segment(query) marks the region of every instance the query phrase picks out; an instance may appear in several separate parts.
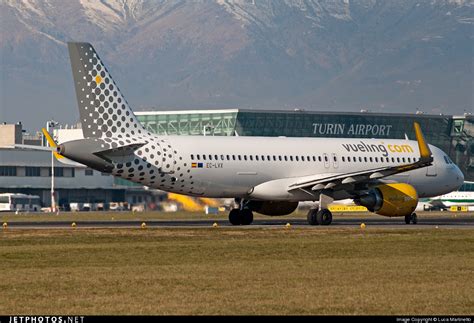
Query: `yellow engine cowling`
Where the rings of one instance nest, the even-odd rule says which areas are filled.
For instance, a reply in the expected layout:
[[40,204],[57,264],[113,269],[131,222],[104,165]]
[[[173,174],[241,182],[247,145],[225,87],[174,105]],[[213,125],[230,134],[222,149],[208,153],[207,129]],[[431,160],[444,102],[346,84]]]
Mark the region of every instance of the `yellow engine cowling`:
[[381,215],[392,217],[410,215],[416,208],[418,201],[418,196],[414,187],[408,184],[400,183],[396,183],[394,184],[386,184],[380,185],[370,190],[368,194],[360,197],[354,201],[358,204],[365,206],[371,211]]

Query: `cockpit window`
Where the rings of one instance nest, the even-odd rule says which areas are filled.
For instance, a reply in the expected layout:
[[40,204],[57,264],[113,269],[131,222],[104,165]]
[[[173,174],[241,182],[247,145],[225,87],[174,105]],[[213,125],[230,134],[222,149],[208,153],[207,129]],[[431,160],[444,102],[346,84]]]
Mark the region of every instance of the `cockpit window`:
[[446,163],[447,164],[454,164],[454,162],[446,155],[443,156]]

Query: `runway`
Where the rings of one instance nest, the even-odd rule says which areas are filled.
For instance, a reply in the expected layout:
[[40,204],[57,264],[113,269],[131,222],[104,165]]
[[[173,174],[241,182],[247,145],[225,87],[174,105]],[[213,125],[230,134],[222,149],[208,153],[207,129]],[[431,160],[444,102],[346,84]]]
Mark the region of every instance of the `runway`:
[[[406,225],[403,218],[378,218],[380,217],[357,219],[359,218],[340,218],[334,217],[331,226],[309,226],[305,219],[289,219],[279,218],[255,219],[252,225],[246,226],[233,226],[225,219],[214,220],[204,219],[180,220],[119,220],[115,221],[111,220],[77,221],[74,222],[76,228],[140,228],[144,222],[148,228],[201,228],[212,227],[215,222],[219,227],[240,228],[272,228],[285,226],[288,222],[292,226],[318,229],[319,228],[343,228],[358,227],[363,223],[368,227],[402,229],[426,229],[431,228],[470,229],[474,229],[474,217],[469,215],[456,217],[442,217],[438,218],[432,217],[427,218],[419,217],[417,224]],[[37,229],[60,228],[71,228],[73,221],[13,221],[7,223],[7,227],[13,229]]]

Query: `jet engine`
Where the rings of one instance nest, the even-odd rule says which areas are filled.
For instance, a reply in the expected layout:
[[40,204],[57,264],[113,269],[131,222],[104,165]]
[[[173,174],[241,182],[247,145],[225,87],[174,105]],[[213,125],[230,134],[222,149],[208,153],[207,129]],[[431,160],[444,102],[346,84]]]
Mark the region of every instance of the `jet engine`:
[[274,201],[257,201],[249,201],[246,205],[249,209],[258,213],[271,216],[280,216],[287,215],[293,212],[297,208],[298,202]]
[[380,215],[391,217],[398,216],[406,216],[411,214],[416,208],[418,201],[418,196],[414,187],[408,184],[402,183],[397,183],[393,184],[385,184],[377,186],[372,189],[366,194],[354,199],[354,203],[367,207],[369,211],[374,212]]

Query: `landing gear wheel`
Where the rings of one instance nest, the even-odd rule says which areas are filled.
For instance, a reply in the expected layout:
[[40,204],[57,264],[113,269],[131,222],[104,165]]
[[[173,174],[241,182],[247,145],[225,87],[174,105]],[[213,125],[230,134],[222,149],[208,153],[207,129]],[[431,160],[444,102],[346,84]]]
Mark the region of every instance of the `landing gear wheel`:
[[241,224],[244,225],[250,225],[253,221],[253,214],[251,210],[247,209],[244,209],[240,211],[241,220]]
[[240,225],[242,221],[242,216],[241,218],[240,210],[238,209],[232,209],[229,214],[229,222],[233,225]]
[[405,223],[407,224],[414,223],[412,224],[417,224],[417,217],[416,213],[415,213],[405,216]]
[[316,215],[316,219],[319,224],[323,225],[327,225],[331,224],[332,220],[332,213],[327,209],[323,209],[319,211],[318,211]]
[[405,218],[405,222],[406,224],[410,224],[411,220],[411,215],[406,215]]
[[318,211],[318,209],[310,209],[308,212],[307,216],[307,220],[310,225],[318,225],[319,223],[317,222],[316,215]]

